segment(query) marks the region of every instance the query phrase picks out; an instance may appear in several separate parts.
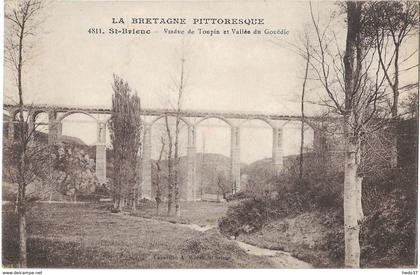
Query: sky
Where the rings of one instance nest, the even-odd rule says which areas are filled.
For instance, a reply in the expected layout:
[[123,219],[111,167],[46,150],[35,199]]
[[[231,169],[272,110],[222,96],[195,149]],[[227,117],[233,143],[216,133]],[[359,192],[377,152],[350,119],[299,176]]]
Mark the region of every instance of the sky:
[[[116,74],[125,79],[141,98],[142,108],[167,108],[174,95],[174,79],[179,79],[181,52],[185,52],[185,63],[186,79],[184,108],[198,110],[247,111],[294,115],[300,115],[299,98],[302,84],[304,61],[283,44],[300,42],[299,38],[310,23],[309,7],[307,1],[80,1],[58,1],[48,2],[42,14],[43,21],[38,30],[36,37],[30,39],[33,45],[24,75],[25,103],[88,106],[111,106],[112,90],[112,75]],[[289,35],[212,35],[197,34],[185,36],[164,34],[164,28],[182,30],[197,29],[196,25],[155,26],[133,25],[128,22],[133,17],[166,17],[186,18],[189,23],[194,18],[264,18],[264,25],[257,27],[262,30],[288,29]],[[241,160],[247,163],[271,156],[272,130],[261,122],[247,122],[241,131]],[[198,151],[202,151],[205,139],[205,152],[229,155],[230,145],[230,130],[220,121],[210,120],[198,129],[197,143]],[[71,115],[63,121],[63,134],[79,137],[90,145],[96,143],[96,124],[84,115]],[[290,123],[284,128],[284,149],[286,155],[297,153],[299,141],[298,125]],[[105,32],[114,27],[123,28],[152,29],[151,35],[96,35],[87,33],[90,28],[100,28]],[[12,100],[16,93],[11,72],[5,68],[5,102]],[[333,2],[322,2],[315,5],[322,19],[327,19],[335,8]],[[201,28],[207,30],[241,28],[237,26],[206,25]],[[159,126],[154,126],[154,157],[157,153]],[[112,18],[125,18],[126,24],[112,24]],[[308,129],[306,142],[309,147],[313,136]],[[308,114],[316,113],[317,107],[307,106]],[[253,25],[245,28],[253,30]]]

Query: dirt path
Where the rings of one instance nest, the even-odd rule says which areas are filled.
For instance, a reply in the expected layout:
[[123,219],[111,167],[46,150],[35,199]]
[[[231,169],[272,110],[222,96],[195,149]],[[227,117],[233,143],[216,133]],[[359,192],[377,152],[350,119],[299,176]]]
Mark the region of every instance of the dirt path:
[[266,249],[255,246],[236,240],[235,240],[240,247],[250,255],[265,256],[270,258],[276,268],[313,268],[310,264],[293,257],[289,253],[278,250],[274,250]]

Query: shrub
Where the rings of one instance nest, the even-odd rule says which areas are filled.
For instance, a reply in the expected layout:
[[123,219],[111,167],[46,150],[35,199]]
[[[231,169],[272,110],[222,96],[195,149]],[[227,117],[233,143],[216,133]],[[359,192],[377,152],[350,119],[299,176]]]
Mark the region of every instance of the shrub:
[[233,236],[237,236],[242,233],[249,233],[254,232],[262,228],[263,225],[277,214],[276,209],[271,207],[272,203],[270,199],[265,197],[254,197],[243,200],[235,205],[229,207],[226,216],[222,217],[219,221],[219,227],[222,233],[226,235]]
[[366,217],[361,229],[362,257],[362,264],[370,266],[392,267],[405,265],[406,266],[412,266],[416,264],[416,248],[417,238],[416,234],[417,184],[417,171],[416,167],[407,167],[399,169],[388,169],[382,176],[373,178],[368,178],[364,187],[364,204]]
[[[326,236],[321,249],[328,251],[328,255],[331,262],[339,266],[344,264],[343,195],[343,182],[344,172],[339,170],[323,169],[319,163],[307,164],[304,180],[299,182],[295,169],[287,169],[277,180],[277,189],[275,198],[272,194],[244,192],[236,196],[244,198],[228,209],[226,216],[220,220],[219,226],[222,233],[235,236],[260,230],[266,224],[271,220],[286,217],[291,218],[301,213],[319,210],[321,214],[325,213],[325,222],[332,230]],[[414,164],[409,167],[377,170],[375,174],[366,174],[362,184],[362,203],[365,217],[362,223],[360,236],[361,250],[361,266],[380,267],[412,266],[416,264],[416,248],[417,238],[416,234],[417,198],[417,168]],[[311,226],[309,220],[307,226]]]
[[[240,200],[234,205],[228,208],[226,216],[219,220],[219,228],[223,234],[236,236],[242,233],[250,233],[259,230],[270,220],[282,217],[292,217],[304,212],[319,209],[342,208],[342,184],[337,184],[343,181],[344,172],[331,169],[325,162],[317,160],[316,156],[307,154],[313,161],[307,160],[307,164],[305,168],[304,180],[300,181],[298,177],[298,172],[294,167],[297,165],[292,165],[286,169],[281,175],[276,178],[272,178],[256,185],[267,185],[267,188],[254,189],[253,192],[249,191],[243,191],[229,197],[229,200]],[[289,164],[298,161],[295,159],[289,159]]]
[[[416,265],[416,248],[417,238],[416,234],[417,184],[417,169],[414,167],[407,167],[398,169],[388,169],[364,179],[362,201],[365,217],[361,225],[360,239],[361,249],[361,265],[365,267],[393,267],[412,266]],[[337,216],[333,217],[331,226],[336,229],[326,236],[327,242],[325,249],[328,250],[330,259],[335,262],[341,265],[344,263],[344,245],[343,214],[341,210]]]

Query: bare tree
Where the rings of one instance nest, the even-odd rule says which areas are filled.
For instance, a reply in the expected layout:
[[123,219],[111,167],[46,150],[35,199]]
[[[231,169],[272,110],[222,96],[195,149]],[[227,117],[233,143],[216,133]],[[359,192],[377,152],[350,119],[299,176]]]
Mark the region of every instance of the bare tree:
[[220,201],[220,193],[221,193],[224,200],[227,200],[227,196],[231,190],[231,187],[227,178],[225,171],[215,171],[216,173],[217,194],[217,201]]
[[305,49],[306,53],[304,56],[305,62],[306,60],[305,68],[304,81],[303,79],[301,98],[301,133],[300,131],[301,136],[300,145],[299,166],[299,181],[302,185],[303,179],[303,164],[304,158],[303,160],[304,140],[305,111],[304,107],[305,103],[305,95],[306,85],[308,77],[309,66],[310,62],[309,40],[309,39],[307,35],[305,36],[306,42]]
[[19,267],[27,267],[26,244],[26,221],[27,199],[26,189],[29,184],[33,182],[36,170],[32,169],[41,163],[34,161],[40,156],[34,152],[38,149],[30,149],[29,145],[34,135],[34,129],[28,129],[24,116],[24,90],[23,83],[25,63],[28,57],[31,46],[29,40],[30,36],[34,35],[38,22],[40,12],[43,6],[42,0],[21,0],[23,1],[8,2],[5,6],[6,31],[5,40],[5,58],[15,75],[18,94],[18,104],[19,108],[18,121],[18,137],[11,149],[16,158],[16,182],[18,186],[17,206],[19,234]]
[[[365,12],[365,26],[364,31],[366,36],[370,36],[372,40],[373,46],[377,48],[378,56],[382,70],[385,75],[387,81],[392,90],[393,98],[391,105],[392,118],[397,118],[398,114],[399,97],[400,93],[400,75],[401,71],[399,67],[407,61],[417,52],[417,48],[405,58],[401,61],[401,48],[409,36],[414,34],[418,27],[419,14],[418,13],[418,3],[411,1],[385,2],[383,1],[373,1],[366,4]],[[418,63],[409,68],[405,68],[404,71],[412,69],[418,66]],[[390,69],[393,64],[393,70]],[[389,41],[391,41],[391,47]]]
[[[370,48],[363,33],[365,21],[363,10],[364,2],[349,1],[344,4],[347,26],[344,51],[340,46],[335,35],[331,39],[328,35],[331,31],[328,26],[324,29],[320,28],[319,19],[314,14],[311,3],[310,10],[316,37],[316,45],[311,45],[311,66],[317,79],[322,86],[327,96],[323,101],[324,105],[331,109],[342,118],[342,127],[345,144],[344,149],[345,157],[344,164],[345,168],[344,185],[344,221],[345,243],[345,266],[350,267],[360,267],[360,249],[359,240],[360,224],[363,218],[361,199],[361,187],[363,176],[360,172],[362,145],[363,138],[370,132],[374,131],[383,126],[383,122],[388,113],[383,111],[381,107],[385,101],[385,92],[383,87],[384,77],[379,74],[380,64],[375,67],[375,50]],[[336,50],[331,50],[335,45]]]
[[168,170],[168,205],[167,212],[168,216],[172,216],[172,208],[174,199],[173,198],[174,183],[173,160],[173,145],[172,132],[169,123],[168,116],[165,116],[165,124],[168,142],[167,162]]
[[159,216],[159,212],[160,204],[162,200],[162,184],[164,175],[163,174],[161,163],[164,151],[165,151],[166,143],[164,138],[162,135],[161,140],[161,147],[158,159],[155,164],[156,168],[156,178],[154,183],[155,187],[156,213]]
[[415,91],[414,93],[410,93],[406,100],[402,102],[402,106],[406,109],[406,113],[408,114],[410,118],[414,119],[418,119],[419,102],[419,98],[417,93]]
[[397,151],[397,142],[396,123],[399,115],[398,112],[400,91],[412,87],[410,84],[400,88],[400,73],[417,67],[418,63],[402,70],[399,67],[404,64],[419,50],[417,48],[405,58],[401,60],[401,48],[409,36],[414,34],[418,27],[419,16],[418,9],[418,3],[411,1],[373,1],[365,4],[365,26],[363,31],[367,37],[371,39],[372,46],[376,47],[382,71],[392,91],[392,99],[390,106],[392,116],[393,130],[393,140],[391,154],[391,163],[392,167],[398,166]]
[[185,77],[185,49],[183,44],[181,49],[180,68],[179,76],[174,81],[173,91],[175,92],[175,103],[171,111],[174,115],[174,129],[171,128],[168,116],[165,117],[165,122],[168,144],[168,152],[167,156],[168,168],[168,215],[172,215],[172,205],[175,204],[175,213],[178,218],[181,214],[180,195],[180,153],[180,141],[181,119],[186,80]]

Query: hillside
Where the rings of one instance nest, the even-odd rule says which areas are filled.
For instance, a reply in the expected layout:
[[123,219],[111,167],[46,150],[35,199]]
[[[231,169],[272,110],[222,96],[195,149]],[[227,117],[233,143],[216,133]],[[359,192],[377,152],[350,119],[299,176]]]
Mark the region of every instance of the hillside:
[[[230,174],[230,158],[220,154],[208,154],[196,153],[196,185],[197,197],[200,197],[201,191],[202,189],[203,194],[217,194],[218,187],[217,186],[217,177],[223,175],[227,185],[228,178]],[[187,172],[187,157],[183,155],[180,159],[180,176],[181,182],[186,182]],[[154,160],[152,167],[152,181],[155,182],[157,177],[156,176],[156,160]],[[167,163],[166,159],[161,161],[161,166],[164,174],[168,173],[167,172]],[[185,189],[183,189],[181,193],[181,197],[185,197]],[[241,170],[247,166],[245,164],[241,164]],[[164,190],[164,194],[166,193]]]
[[[86,195],[91,193],[94,188],[94,184],[95,151],[95,147],[86,145],[81,139],[75,137],[63,135],[61,140],[67,152],[72,152],[66,157],[69,160],[78,156],[83,156],[84,159],[90,160],[89,168],[82,166],[73,165],[73,168],[66,170],[67,174],[71,173],[75,177],[74,175],[83,174],[83,179],[77,180],[78,184],[82,186],[78,195]],[[36,181],[28,186],[28,192],[38,198],[56,200],[69,200],[70,198],[68,192],[72,187],[70,175],[65,182],[61,182],[60,187],[52,192],[50,187],[41,181]],[[13,164],[4,156],[3,163],[3,173],[2,196],[3,200],[14,200],[17,190],[17,186],[13,183],[10,172]],[[48,134],[36,131],[35,134],[36,141],[46,146],[48,143]],[[59,178],[59,174],[63,172],[59,169],[54,171],[53,176]],[[84,184],[82,182],[86,181],[90,178],[91,182]],[[59,153],[54,154],[58,155]]]
[[[62,135],[61,137],[61,141],[65,144],[73,144],[83,146],[89,146],[85,143],[79,138],[71,136]],[[40,142],[47,143],[48,141],[48,134],[43,132],[36,131],[35,135],[37,140],[42,141]]]
[[[264,168],[268,167],[270,159],[261,160],[249,165],[246,170],[250,178],[259,179],[254,184],[260,188],[245,193],[237,204],[230,206],[225,216],[220,219],[219,226],[222,233],[228,236],[234,236],[241,241],[266,248],[286,251],[316,267],[343,267],[345,248],[343,222],[344,224],[343,202],[344,176],[343,153],[331,151],[327,154],[304,154],[304,170],[301,179],[299,173],[299,161],[296,155],[285,158],[282,176],[277,178],[262,178]],[[376,158],[370,158],[361,166],[363,173],[361,202],[364,216],[361,222],[360,240],[361,256],[361,267],[399,267],[412,268],[417,266],[417,230],[418,174],[417,160],[418,148],[418,122],[414,120],[406,120],[399,123],[398,148],[399,167],[394,168],[384,165],[387,160],[383,154]],[[387,153],[388,147],[378,141],[373,151]],[[388,138],[386,130],[382,132],[384,139]],[[275,192],[267,193],[270,188]]]

